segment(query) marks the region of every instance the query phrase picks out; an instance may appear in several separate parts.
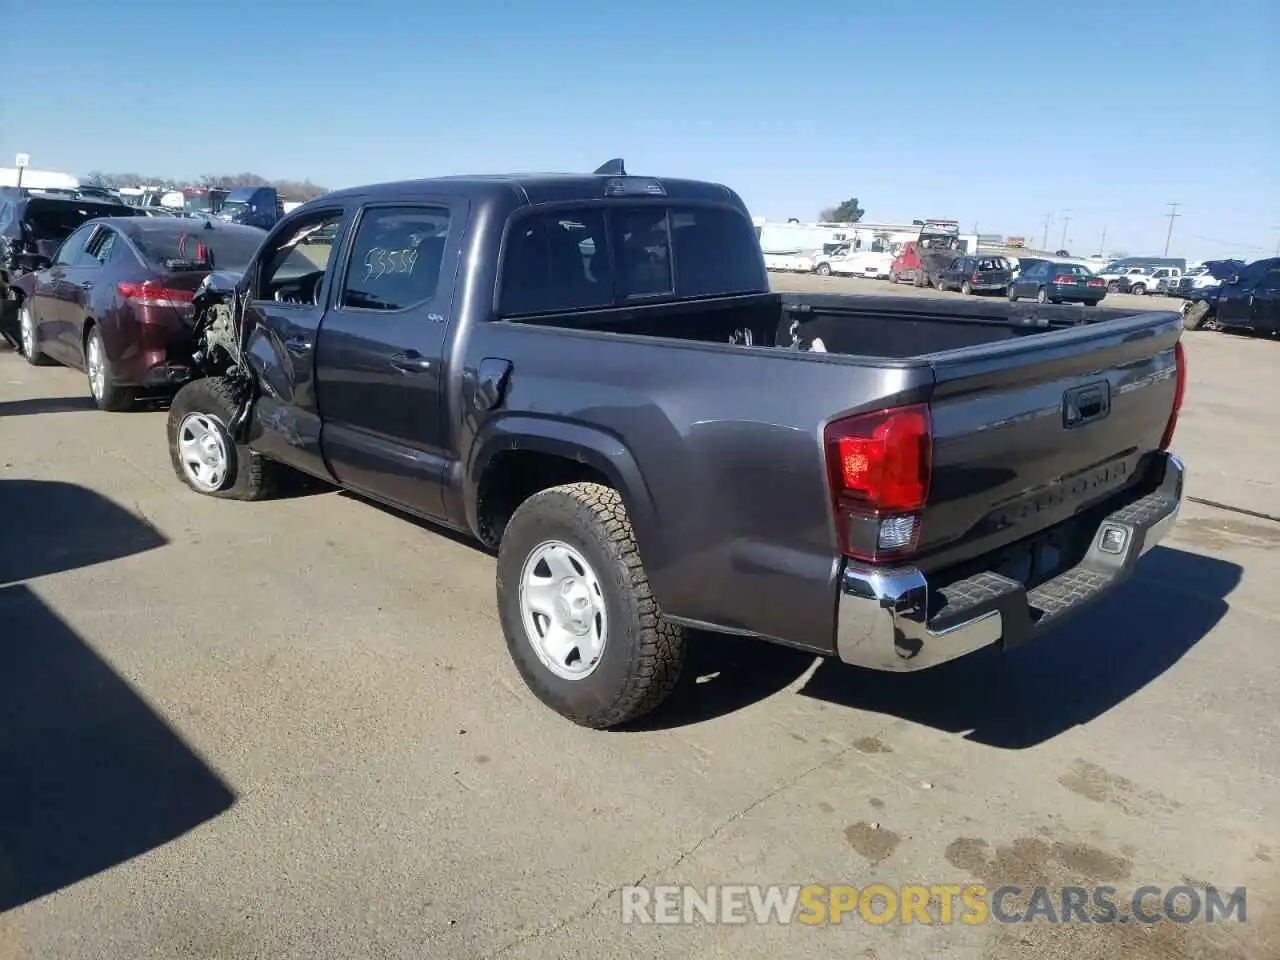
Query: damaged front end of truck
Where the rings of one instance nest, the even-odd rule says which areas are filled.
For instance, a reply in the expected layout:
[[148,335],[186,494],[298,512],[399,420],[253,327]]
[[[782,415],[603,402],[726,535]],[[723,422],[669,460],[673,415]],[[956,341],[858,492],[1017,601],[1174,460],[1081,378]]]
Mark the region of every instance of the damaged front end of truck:
[[258,393],[257,380],[246,361],[246,335],[243,306],[246,294],[241,282],[243,274],[227,271],[210,272],[201,283],[193,298],[195,348],[192,359],[192,367],[195,378],[220,377],[234,386],[237,402],[236,413],[226,427],[232,438],[241,439]]

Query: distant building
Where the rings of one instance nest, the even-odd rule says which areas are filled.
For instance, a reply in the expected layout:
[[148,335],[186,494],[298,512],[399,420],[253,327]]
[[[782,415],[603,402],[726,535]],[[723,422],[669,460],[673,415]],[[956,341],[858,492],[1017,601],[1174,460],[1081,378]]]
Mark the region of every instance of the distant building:
[[[25,167],[22,171],[21,186],[35,189],[74,189],[80,186],[80,180],[72,175],[58,172],[37,170]],[[0,186],[18,186],[19,168],[0,168]]]

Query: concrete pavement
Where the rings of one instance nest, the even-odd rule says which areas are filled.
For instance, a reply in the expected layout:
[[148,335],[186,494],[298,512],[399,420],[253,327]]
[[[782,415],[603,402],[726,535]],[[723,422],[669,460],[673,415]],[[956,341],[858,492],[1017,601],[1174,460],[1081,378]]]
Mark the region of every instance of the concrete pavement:
[[[1280,954],[1280,733],[1275,706],[1280,676],[1280,523],[1189,503],[1171,543],[1149,555],[1131,588],[1057,633],[1007,656],[980,654],[914,677],[871,674],[760,644],[700,636],[683,692],[641,730],[602,734],[574,728],[535,702],[509,662],[495,617],[492,558],[424,525],[331,490],[249,505],[191,495],[171,474],[162,411],[112,415],[90,409],[82,373],[32,367],[0,351],[0,794],[0,960],[68,958],[731,958],[1091,958],[1272,957]],[[618,888],[631,883],[851,883],[969,883],[1248,886],[1248,924],[901,926],[621,926]],[[1192,383],[1176,446],[1189,463],[1195,496],[1275,514],[1280,439],[1262,411],[1276,410],[1276,343],[1199,332],[1186,336]]]

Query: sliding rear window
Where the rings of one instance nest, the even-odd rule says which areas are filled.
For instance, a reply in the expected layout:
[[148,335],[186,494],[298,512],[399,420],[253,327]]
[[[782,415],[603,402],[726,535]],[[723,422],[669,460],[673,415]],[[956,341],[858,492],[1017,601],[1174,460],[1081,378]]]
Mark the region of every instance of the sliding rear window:
[[768,282],[754,228],[745,216],[730,208],[650,204],[613,204],[596,208],[538,214],[517,220],[507,238],[499,312],[508,316],[609,307],[616,305],[768,291]]

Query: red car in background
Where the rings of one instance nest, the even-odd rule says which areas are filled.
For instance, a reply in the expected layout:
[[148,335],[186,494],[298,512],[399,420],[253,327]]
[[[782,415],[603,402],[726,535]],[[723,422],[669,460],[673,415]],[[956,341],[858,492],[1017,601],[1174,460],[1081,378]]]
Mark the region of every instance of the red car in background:
[[86,371],[93,400],[103,410],[126,410],[141,392],[173,391],[190,377],[192,343],[193,297],[201,281],[215,268],[239,271],[248,263],[267,233],[259,228],[178,218],[121,217],[96,219],[82,225],[64,241],[49,266],[24,276],[13,285],[20,295],[19,318],[23,354],[33,366],[54,361]]

